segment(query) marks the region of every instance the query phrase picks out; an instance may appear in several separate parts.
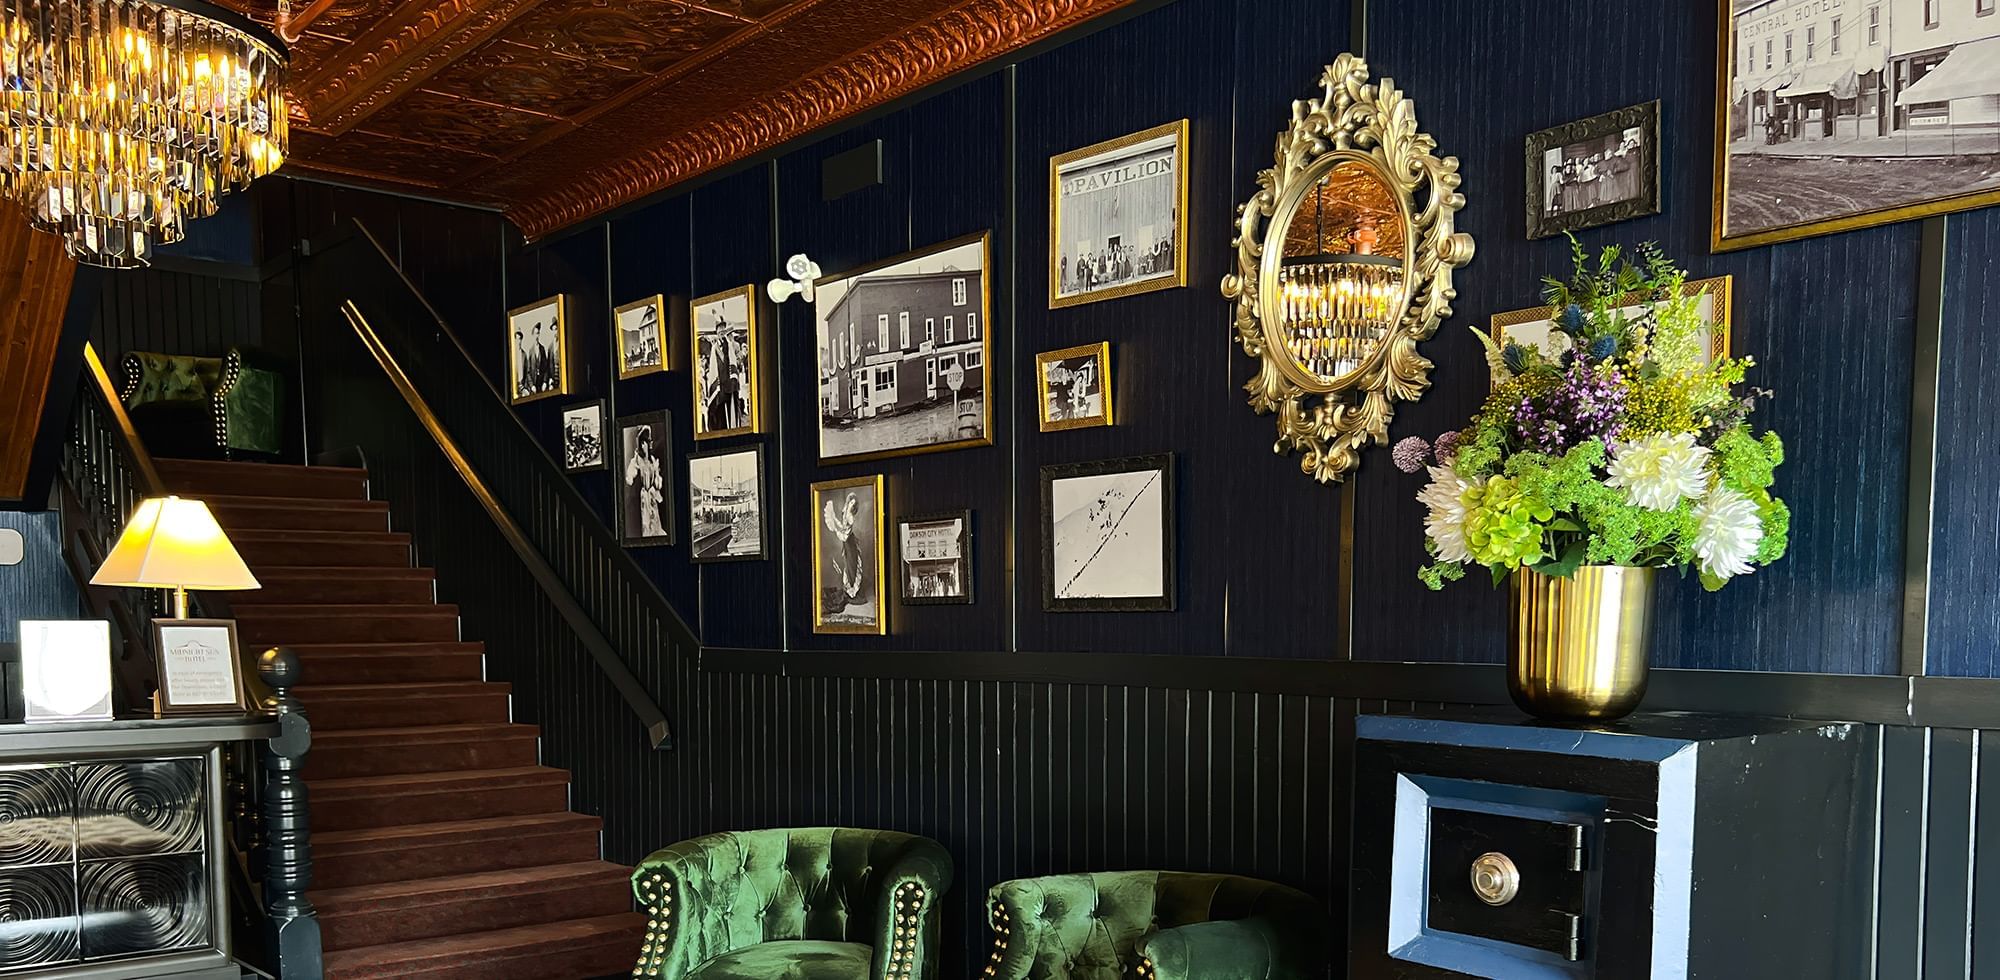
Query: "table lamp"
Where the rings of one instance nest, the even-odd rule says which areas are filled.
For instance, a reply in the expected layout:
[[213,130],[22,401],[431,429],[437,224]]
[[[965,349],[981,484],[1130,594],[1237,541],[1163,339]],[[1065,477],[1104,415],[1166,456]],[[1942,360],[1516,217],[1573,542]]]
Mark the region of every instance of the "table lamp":
[[93,585],[148,588],[173,588],[176,619],[188,619],[186,590],[248,590],[261,588],[203,502],[171,495],[144,499],[133,513],[115,546],[90,581]]

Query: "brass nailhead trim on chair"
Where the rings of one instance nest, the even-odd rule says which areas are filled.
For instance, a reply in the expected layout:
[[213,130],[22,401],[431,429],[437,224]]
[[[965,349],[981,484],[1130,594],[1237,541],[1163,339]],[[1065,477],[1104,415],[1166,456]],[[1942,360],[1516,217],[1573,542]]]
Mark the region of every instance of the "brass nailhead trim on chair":
[[642,888],[640,898],[647,904],[650,917],[647,927],[646,936],[637,964],[632,971],[633,977],[658,977],[664,962],[664,954],[669,944],[672,909],[672,882],[664,880],[663,874],[653,873],[647,883],[652,888]]
[[983,972],[984,976],[990,977],[995,975],[999,966],[1003,961],[1008,945],[1011,921],[1009,913],[1002,902],[996,901],[993,907],[994,916],[997,921],[994,927],[996,931],[995,948],[991,955],[989,964]]
[[892,903],[892,925],[890,952],[885,968],[887,980],[908,980],[915,974],[924,891],[920,884],[912,882],[898,887]]

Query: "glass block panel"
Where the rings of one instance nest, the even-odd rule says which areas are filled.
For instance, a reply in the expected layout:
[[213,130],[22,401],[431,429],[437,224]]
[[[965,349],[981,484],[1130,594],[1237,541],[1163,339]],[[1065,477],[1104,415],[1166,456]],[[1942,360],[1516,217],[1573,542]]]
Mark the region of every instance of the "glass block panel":
[[204,861],[200,853],[162,857],[124,858],[86,863],[80,866],[79,889],[82,955],[88,960],[207,946],[209,939],[209,906],[204,877]]
[[73,859],[75,830],[73,784],[69,770],[61,766],[0,766],[0,869],[37,865],[66,864]]
[[80,955],[79,930],[72,865],[0,870],[0,975],[38,969],[76,961]]
[[199,851],[203,845],[205,764],[199,757],[148,761],[120,761],[76,765],[78,860],[120,856],[145,856]]

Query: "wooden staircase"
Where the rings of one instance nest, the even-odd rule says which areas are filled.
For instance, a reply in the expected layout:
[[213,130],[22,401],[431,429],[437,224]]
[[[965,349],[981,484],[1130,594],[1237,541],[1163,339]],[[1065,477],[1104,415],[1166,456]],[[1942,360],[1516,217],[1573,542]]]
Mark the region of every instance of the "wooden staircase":
[[568,811],[569,773],[540,765],[538,728],[511,723],[509,686],[484,680],[482,643],[460,641],[456,607],[435,602],[433,573],[411,565],[409,536],[390,531],[388,505],[366,499],[366,473],[357,469],[161,459],[157,467],[173,491],[207,502],[264,588],[229,596],[246,650],[285,644],[300,656],[305,683],[295,689],[315,729],[305,771],[311,805],[314,901],[322,924],[327,980],[418,978],[425,980],[568,980],[626,973],[640,946],[645,918],[632,910],[627,869],[600,859],[600,819]]

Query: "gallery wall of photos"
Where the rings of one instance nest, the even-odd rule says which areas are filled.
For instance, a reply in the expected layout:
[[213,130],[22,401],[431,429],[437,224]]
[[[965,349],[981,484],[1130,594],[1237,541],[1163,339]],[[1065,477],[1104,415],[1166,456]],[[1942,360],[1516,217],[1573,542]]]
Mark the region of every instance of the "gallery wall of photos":
[[[1072,42],[637,211],[518,252],[508,263],[510,309],[563,293],[574,329],[569,395],[521,405],[520,413],[562,459],[561,408],[604,398],[605,469],[578,472],[577,484],[613,527],[625,527],[619,420],[664,411],[669,541],[634,542],[633,553],[712,646],[802,650],[1038,650],[1497,661],[1504,650],[1502,595],[1470,583],[1415,631],[1410,617],[1442,606],[1419,586],[1421,506],[1379,449],[1343,487],[1299,478],[1296,459],[1270,454],[1270,422],[1242,405],[1249,362],[1232,348],[1218,280],[1229,269],[1232,210],[1270,159],[1270,134],[1335,53],[1317,39],[1345,34],[1322,3],[1179,0],[1142,15],[1168,43],[1135,50],[1113,29]],[[1477,258],[1458,273],[1455,314],[1421,351],[1436,363],[1429,395],[1399,412],[1391,436],[1434,434],[1472,412],[1487,387],[1481,350],[1463,328],[1534,307],[1541,277],[1567,267],[1567,241],[1530,235],[1573,227],[1586,248],[1656,240],[1697,278],[1730,277],[1729,345],[1758,359],[1758,382],[1779,392],[1769,423],[1788,434],[1785,495],[1795,502],[1791,559],[1714,597],[1665,604],[1658,644],[1663,665],[1872,672],[1893,669],[1902,545],[1893,532],[1856,540],[1852,528],[1901,528],[1918,228],[1894,223],[1733,251],[1711,252],[1717,5],[1497,5],[1455,0],[1411,0],[1372,8],[1369,62],[1415,99],[1426,128],[1458,159]],[[945,346],[942,313],[912,317],[857,310],[852,332],[821,322],[830,305],[756,302],[755,367],[758,418],[752,431],[696,440],[699,349],[689,301],[764,283],[796,252],[811,254],[830,280],[943,276],[956,346],[967,344],[955,278],[980,314],[978,357],[949,405],[933,368],[877,373],[868,352],[915,349],[922,364]],[[1151,603],[1064,603],[1048,581],[1060,571],[1045,501],[1100,498],[1146,484],[1044,486],[1044,472],[1107,479],[1091,467],[1154,459],[1173,491],[1161,530],[1170,586]],[[1156,219],[1138,249],[1112,251],[1087,214],[1053,214],[1067,172],[1106,143],[1153,148],[1185,120],[1185,195],[1173,214],[1188,243],[1162,264]],[[716,522],[696,517],[689,482],[704,473],[709,510],[740,505],[746,454],[761,457],[756,559],[696,561]],[[613,308],[664,296],[663,369],[621,379]],[[826,604],[854,587],[850,541],[880,533],[889,601],[875,605],[883,627],[822,632],[868,620],[856,603]],[[886,181],[830,201],[822,199],[822,163],[880,140]],[[1540,51],[1555,37],[1617,37],[1619,44],[1565,46],[1562,58],[1471,57],[1439,51],[1435,24],[1493,51]],[[916,520],[920,601],[962,585],[971,602],[902,601],[896,525]],[[1112,425],[1067,426],[1042,403],[1050,384],[1061,415],[1102,410]],[[981,261],[925,258],[985,235]],[[963,572],[951,565],[952,515],[965,515]],[[1612,157],[1658,151],[1652,173]],[[1539,229],[1525,216],[1539,196],[1547,219]],[[1493,91],[1536,91],[1535,99],[1494,100]],[[1101,403],[1079,375],[1101,373]],[[908,453],[923,438],[953,449]],[[1651,196],[1595,216],[1640,189]],[[726,410],[712,425],[741,429]]]

